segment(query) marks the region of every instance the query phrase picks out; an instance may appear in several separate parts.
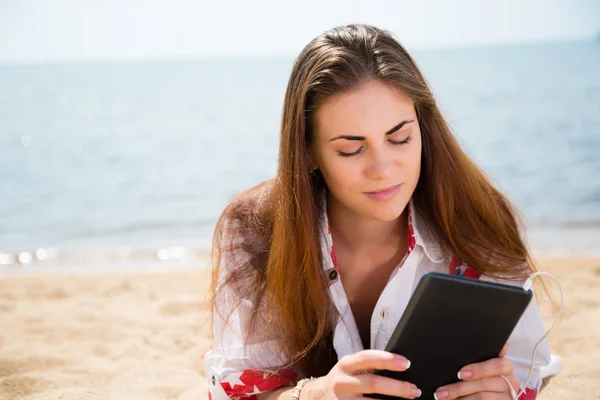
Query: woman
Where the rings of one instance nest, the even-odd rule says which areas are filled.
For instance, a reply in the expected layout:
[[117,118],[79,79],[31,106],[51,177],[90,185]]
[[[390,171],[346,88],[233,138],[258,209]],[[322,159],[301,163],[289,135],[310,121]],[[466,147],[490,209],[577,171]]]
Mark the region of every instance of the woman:
[[[411,364],[406,358],[383,351],[418,281],[427,271],[447,272],[479,279],[495,279],[520,284],[535,270],[522,237],[514,208],[464,153],[450,131],[421,72],[406,50],[387,32],[368,25],[351,25],[330,30],[312,40],[296,59],[286,92],[281,128],[279,162],[276,178],[245,192],[230,203],[219,220],[214,239],[213,304],[214,348],[204,356],[210,399],[289,399],[299,394],[300,399],[343,399],[361,397],[365,393],[378,393],[416,399],[422,393],[415,385],[372,374],[374,369],[405,370]],[[545,334],[535,300],[525,313],[500,357],[460,369],[461,382],[437,389],[436,399],[473,398],[508,399],[527,379],[533,345]],[[548,344],[543,342],[537,352],[532,379],[522,398],[534,398],[542,383],[539,368],[550,363]]]

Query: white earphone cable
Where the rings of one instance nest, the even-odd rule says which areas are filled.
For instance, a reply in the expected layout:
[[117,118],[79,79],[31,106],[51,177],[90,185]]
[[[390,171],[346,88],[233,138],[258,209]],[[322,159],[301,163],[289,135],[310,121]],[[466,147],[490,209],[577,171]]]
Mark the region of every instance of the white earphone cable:
[[563,292],[562,287],[558,279],[551,274],[546,272],[537,272],[532,274],[525,283],[523,287],[524,290],[530,290],[533,284],[533,279],[539,276],[547,276],[553,279],[557,284],[559,289],[560,295],[560,307],[558,312],[551,326],[537,343],[534,347],[531,360],[531,365],[528,377],[524,385],[517,395],[517,399],[525,392],[528,385],[531,379],[533,373],[535,362],[535,357],[538,347],[542,342],[548,335],[556,325],[558,322],[562,313],[564,304]]

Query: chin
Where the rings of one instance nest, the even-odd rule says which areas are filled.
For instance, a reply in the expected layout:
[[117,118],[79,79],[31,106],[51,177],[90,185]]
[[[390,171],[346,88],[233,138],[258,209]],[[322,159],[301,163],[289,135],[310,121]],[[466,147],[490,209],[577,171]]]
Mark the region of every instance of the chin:
[[372,218],[378,221],[383,222],[391,222],[397,219],[401,216],[402,213],[388,213],[382,214],[384,213],[379,213],[377,214],[372,216]]
[[397,204],[399,205],[378,206],[372,207],[369,214],[374,219],[381,222],[389,222],[393,221],[397,219],[401,216],[405,209],[406,205]]

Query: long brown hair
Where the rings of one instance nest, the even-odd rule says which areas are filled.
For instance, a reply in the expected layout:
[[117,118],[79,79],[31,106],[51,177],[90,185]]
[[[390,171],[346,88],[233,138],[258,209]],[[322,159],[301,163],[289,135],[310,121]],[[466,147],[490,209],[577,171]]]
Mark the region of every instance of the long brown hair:
[[[318,221],[322,206],[317,195],[326,184],[319,172],[311,172],[307,149],[314,134],[314,115],[319,106],[331,96],[350,90],[369,80],[377,80],[400,89],[413,99],[422,135],[422,161],[420,179],[413,195],[415,207],[431,227],[436,240],[448,258],[457,257],[484,275],[521,278],[535,269],[521,234],[521,220],[513,206],[491,183],[460,147],[440,111],[428,84],[412,57],[389,32],[367,25],[349,25],[331,29],[311,41],[295,60],[285,95],[281,128],[277,177],[240,195],[229,204],[220,218],[215,233],[213,247],[214,258],[212,306],[218,305],[221,291],[233,287],[240,299],[251,297],[254,302],[253,312],[246,330],[248,337],[266,327],[279,334],[281,351],[307,375],[322,374],[323,361],[317,356],[329,345],[331,330],[328,320],[332,308],[321,266]],[[227,265],[227,275],[219,281],[223,257],[242,253],[246,255],[234,265]],[[273,314],[265,318],[265,309]]]

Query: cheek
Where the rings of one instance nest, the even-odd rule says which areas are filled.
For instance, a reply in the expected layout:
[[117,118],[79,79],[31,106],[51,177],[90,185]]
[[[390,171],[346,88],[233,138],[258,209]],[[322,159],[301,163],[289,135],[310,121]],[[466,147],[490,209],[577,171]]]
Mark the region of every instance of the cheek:
[[404,157],[400,161],[404,170],[405,170],[417,178],[420,174],[421,164],[421,155],[422,149],[420,139],[417,143],[412,143],[413,145]]
[[410,166],[411,170],[414,170],[416,174],[420,173],[421,165],[421,148],[419,147],[417,151],[416,150],[411,159],[411,161],[412,161]]
[[354,163],[344,158],[335,156],[322,163],[321,171],[329,188],[334,192],[338,191],[342,191],[347,188],[352,187],[354,182],[358,180],[360,175],[360,163]]

